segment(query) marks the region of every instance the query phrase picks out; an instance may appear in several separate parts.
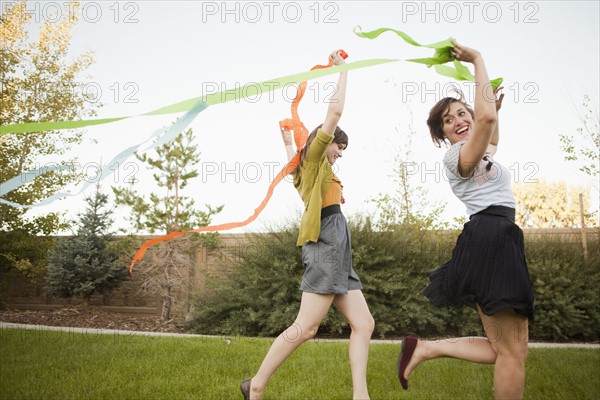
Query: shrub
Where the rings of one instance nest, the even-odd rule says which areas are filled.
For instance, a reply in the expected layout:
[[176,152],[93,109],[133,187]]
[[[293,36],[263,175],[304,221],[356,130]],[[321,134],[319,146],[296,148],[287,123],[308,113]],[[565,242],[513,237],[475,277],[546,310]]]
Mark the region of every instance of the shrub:
[[[427,229],[418,223],[395,225],[385,232],[375,230],[367,217],[356,217],[349,221],[352,238],[354,267],[363,284],[365,297],[376,322],[374,337],[387,338],[411,334],[430,338],[472,335],[484,335],[477,312],[469,308],[435,308],[421,293],[427,285],[429,273],[449,259],[459,232]],[[189,326],[193,332],[211,334],[276,336],[293,322],[298,311],[300,297],[299,286],[303,271],[299,250],[295,245],[298,229],[297,223],[265,234],[254,235],[247,249],[238,258],[227,263],[227,273],[208,277],[207,292],[196,296]],[[582,257],[579,243],[562,242],[560,238],[530,239],[526,238],[526,254],[536,297],[537,317],[530,324],[530,338],[560,340],[564,339],[593,340],[600,338],[600,306],[598,302],[600,283],[600,248],[598,238],[589,243],[589,258],[586,262]],[[319,335],[348,336],[348,326],[342,316],[332,308],[319,329]]]

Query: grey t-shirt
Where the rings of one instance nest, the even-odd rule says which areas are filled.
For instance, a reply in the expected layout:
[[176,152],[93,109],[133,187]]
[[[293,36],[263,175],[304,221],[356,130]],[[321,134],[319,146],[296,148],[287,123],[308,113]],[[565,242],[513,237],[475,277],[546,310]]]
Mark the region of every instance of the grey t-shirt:
[[460,150],[466,141],[461,141],[452,145],[445,155],[443,160],[446,172],[453,193],[466,205],[468,216],[483,210],[490,206],[495,205],[516,208],[516,203],[511,188],[511,179],[509,169],[494,161],[492,157],[495,150],[495,146],[490,146],[484,157],[476,167],[471,177],[465,178],[461,177],[458,171],[458,163]]

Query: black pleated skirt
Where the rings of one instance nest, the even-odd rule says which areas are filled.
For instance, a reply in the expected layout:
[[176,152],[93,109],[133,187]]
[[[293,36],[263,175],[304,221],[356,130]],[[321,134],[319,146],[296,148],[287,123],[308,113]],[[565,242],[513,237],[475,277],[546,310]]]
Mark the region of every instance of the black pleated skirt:
[[511,308],[532,320],[535,314],[533,290],[524,253],[524,239],[522,230],[514,222],[515,209],[501,206],[492,206],[471,216],[470,221],[466,223],[458,238],[450,260],[431,273],[429,277],[431,282],[422,293],[437,307],[461,307],[465,305],[474,308],[478,304],[486,315],[492,315],[500,311]]

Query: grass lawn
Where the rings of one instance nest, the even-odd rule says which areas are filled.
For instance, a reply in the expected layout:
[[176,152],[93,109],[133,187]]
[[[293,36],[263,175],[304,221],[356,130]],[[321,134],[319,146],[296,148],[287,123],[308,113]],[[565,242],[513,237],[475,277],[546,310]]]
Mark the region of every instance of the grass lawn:
[[[233,337],[229,344],[222,338],[184,338],[114,335],[9,329],[0,329],[0,398],[4,400],[45,399],[242,399],[238,385],[243,378],[250,377],[259,366],[271,343],[269,339]],[[492,380],[493,366],[472,364],[450,359],[438,359],[423,364],[410,376],[410,389],[406,392],[401,389],[395,375],[395,368],[399,345],[373,344],[370,351],[368,377],[371,399],[493,399]],[[268,388],[266,399],[350,399],[352,394],[350,372],[347,360],[347,343],[314,341],[301,346],[277,372]],[[600,391],[600,349],[530,349],[527,365],[526,399],[598,399]]]

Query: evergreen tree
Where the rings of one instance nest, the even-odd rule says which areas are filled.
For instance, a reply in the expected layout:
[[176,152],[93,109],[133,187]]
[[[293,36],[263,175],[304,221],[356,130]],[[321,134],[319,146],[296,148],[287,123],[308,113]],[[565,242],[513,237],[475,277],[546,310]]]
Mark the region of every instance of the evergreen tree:
[[[130,188],[113,188],[117,203],[131,207],[130,221],[136,232],[145,231],[152,233],[158,232],[166,234],[176,231],[190,230],[209,225],[213,216],[221,211],[223,206],[213,207],[206,205],[207,211],[197,210],[194,199],[182,194],[182,190],[188,185],[189,181],[199,175],[194,166],[200,159],[200,154],[192,143],[194,139],[193,131],[189,129],[181,134],[174,140],[161,146],[156,149],[157,158],[153,158],[145,154],[135,156],[142,162],[146,163],[156,171],[153,175],[156,185],[164,190],[163,194],[150,193],[148,200]],[[140,263],[140,269],[144,275],[142,286],[144,290],[161,295],[163,299],[162,321],[169,320],[176,294],[187,282],[186,271],[193,267],[193,260],[190,254],[190,249],[196,247],[198,238],[203,245],[209,248],[216,246],[218,240],[217,233],[200,236],[196,234],[169,240],[151,248],[146,256]]]
[[92,294],[107,292],[119,286],[126,274],[126,266],[124,262],[119,260],[119,254],[116,247],[110,243],[112,235],[109,231],[113,222],[111,218],[112,210],[107,210],[108,195],[101,193],[98,185],[94,195],[86,198],[87,207],[84,213],[80,215],[79,228],[75,237],[59,239],[57,246],[49,251],[48,260],[47,290],[49,294],[57,295],[62,297],[83,296],[88,302]]

